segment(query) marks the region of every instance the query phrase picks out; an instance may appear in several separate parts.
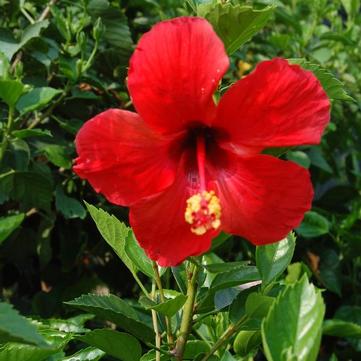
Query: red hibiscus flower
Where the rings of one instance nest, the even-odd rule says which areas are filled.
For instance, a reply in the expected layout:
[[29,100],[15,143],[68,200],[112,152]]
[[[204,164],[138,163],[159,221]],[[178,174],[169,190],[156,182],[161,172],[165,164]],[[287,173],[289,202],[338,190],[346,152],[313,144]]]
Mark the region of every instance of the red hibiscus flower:
[[163,266],[177,265],[187,257],[202,254],[210,248],[211,241],[221,230],[241,236],[258,245],[279,241],[292,229],[300,224],[304,214],[311,206],[313,191],[308,171],[292,162],[278,159],[261,153],[265,148],[319,143],[323,131],[330,118],[330,102],[316,77],[310,72],[279,58],[260,63],[252,73],[230,87],[216,106],[212,96],[229,65],[229,61],[222,43],[206,20],[195,17],[182,17],[159,23],[141,38],[130,62],[128,88],[137,113],[114,109],[107,110],[85,123],[76,136],[77,159],[73,170],[82,178],[87,179],[96,191],[101,193],[112,203],[130,207],[130,223],[139,242],[149,257]]

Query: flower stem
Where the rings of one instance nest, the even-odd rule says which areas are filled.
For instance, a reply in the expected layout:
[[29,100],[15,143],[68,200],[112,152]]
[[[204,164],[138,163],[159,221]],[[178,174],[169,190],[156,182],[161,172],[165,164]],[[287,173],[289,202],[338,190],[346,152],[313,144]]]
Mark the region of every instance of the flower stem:
[[4,130],[3,131],[3,136],[2,141],[0,147],[0,165],[1,163],[7,148],[9,140],[9,137],[12,130],[14,117],[14,109],[13,107],[9,107],[8,116],[8,120]]
[[191,263],[188,269],[187,276],[188,280],[187,293],[187,300],[184,306],[179,335],[177,340],[175,349],[172,352],[177,361],[182,361],[185,348],[192,326],[192,322],[194,310],[194,305],[196,296],[197,288],[197,279],[199,267],[195,264]]
[[244,321],[245,321],[246,317],[242,317],[236,324],[231,324],[225,331],[213,346],[209,352],[203,357],[201,361],[206,361],[221,347],[237,332]]
[[[159,350],[161,346],[161,335],[159,331],[158,321],[157,317],[157,313],[154,309],[150,312],[152,313],[152,317],[153,327],[155,334],[156,354],[156,361],[160,361],[160,359],[161,355]],[[152,289],[152,297],[154,301],[156,299],[155,292],[156,286],[154,281],[153,280]]]
[[[154,260],[152,264],[153,265],[153,269],[155,277],[155,281],[157,285],[160,295],[161,302],[165,302],[166,300],[165,298],[161,280],[157,263]],[[171,318],[167,316],[165,316],[165,320],[167,332],[167,340],[170,348],[172,348],[174,344],[174,340],[172,331],[172,327]]]

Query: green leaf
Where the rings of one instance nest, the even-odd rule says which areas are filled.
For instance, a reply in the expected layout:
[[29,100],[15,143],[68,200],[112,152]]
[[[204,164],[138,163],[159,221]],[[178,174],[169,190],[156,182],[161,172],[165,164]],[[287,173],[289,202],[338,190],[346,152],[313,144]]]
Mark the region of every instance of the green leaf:
[[50,131],[49,130],[35,129],[20,129],[22,130],[18,130],[12,131],[12,135],[19,139],[22,139],[30,137],[52,137],[52,135]]
[[132,336],[128,334],[108,329],[97,329],[86,334],[82,336],[78,336],[78,339],[94,347],[96,347],[102,350],[109,355],[121,360],[126,361],[139,361],[141,354],[141,346],[138,340]]
[[324,217],[316,212],[312,211],[308,211],[305,215],[304,219],[300,227],[297,228],[296,231],[298,234],[306,238],[314,238],[328,233],[330,226],[328,220]]
[[131,235],[131,231],[129,227],[122,223],[113,215],[108,214],[107,212],[85,202],[85,204],[98,229],[102,236],[105,240],[112,248],[117,255],[134,275],[137,271],[137,268],[125,251],[125,247],[126,243]]
[[[141,357],[139,361],[157,361],[156,357],[156,353],[155,350],[151,350],[145,354]],[[169,356],[165,354],[161,354],[160,357],[160,361],[167,361],[171,360],[170,356]]]
[[62,93],[62,90],[56,89],[49,87],[38,87],[40,88],[35,88],[20,97],[16,104],[16,109],[21,113],[25,113],[30,112],[43,107],[49,103],[55,96]]
[[41,151],[45,154],[49,161],[58,167],[60,167],[66,169],[70,169],[72,165],[72,161],[70,156],[65,146],[57,144],[53,144],[41,143]]
[[12,169],[16,169],[18,171],[27,171],[30,159],[30,149],[27,143],[20,139],[11,139],[9,144],[8,151],[5,156],[6,162]]
[[244,268],[249,262],[247,261],[239,261],[235,262],[231,262],[217,263],[208,264],[203,266],[208,272],[213,273],[221,273],[233,271]]
[[234,5],[229,2],[222,4],[213,1],[198,5],[197,11],[198,15],[199,16],[206,18],[212,25],[214,29],[225,45],[227,51],[230,55],[240,48],[243,44],[249,40],[260,30],[264,27],[275,9],[273,6],[268,6],[262,9],[257,10],[249,6],[239,5],[240,4]]
[[303,277],[299,282],[289,286],[279,295],[262,324],[262,337],[264,350],[268,361],[283,361],[294,359],[306,361],[313,361],[317,359],[320,343],[322,331],[322,323],[325,311],[325,306],[320,291],[315,288],[312,284],[309,284],[307,277]]
[[93,347],[88,347],[86,348],[81,350],[70,356],[63,358],[62,361],[97,361],[101,359],[105,354],[105,352],[97,348]]
[[66,196],[60,186],[59,185],[56,189],[55,201],[56,209],[63,214],[66,219],[70,219],[77,218],[83,219],[85,218],[87,213],[85,209],[82,205],[77,199]]
[[20,226],[25,217],[25,213],[19,213],[21,214],[7,216],[3,217],[0,217],[0,244],[8,237],[9,237],[12,232]]
[[121,12],[120,8],[113,5],[107,0],[90,0],[88,4],[87,9],[93,20],[100,18],[105,28],[103,36],[109,43],[116,48],[120,61],[125,65],[133,49],[133,43],[128,24],[126,16]]
[[24,29],[23,33],[19,42],[12,38],[10,34],[4,33],[5,32],[0,33],[0,48],[9,61],[10,61],[14,54],[18,51],[24,46],[32,39],[38,37],[43,29],[48,27],[50,21],[46,20],[42,20],[30,25]]
[[234,271],[217,274],[213,281],[210,288],[214,291],[220,289],[238,286],[249,282],[256,281],[260,280],[260,274],[255,266],[244,266]]
[[125,252],[129,258],[136,267],[138,269],[146,275],[151,278],[155,277],[154,276],[153,264],[151,260],[147,257],[143,249],[139,245],[135,238],[134,233],[130,230],[129,234],[127,238],[127,242],[125,244]]
[[187,360],[194,360],[195,358],[198,354],[205,353],[210,351],[210,347],[208,343],[204,341],[196,340],[189,340],[186,345],[184,354],[183,358]]
[[146,324],[140,321],[137,314],[134,309],[121,299],[113,295],[103,296],[92,294],[84,295],[71,301],[65,302],[65,304],[81,309],[87,312],[95,314],[99,318],[113,322],[128,332],[143,340],[148,341],[153,340],[154,336],[153,330]]
[[22,94],[24,90],[24,86],[20,81],[14,80],[0,80],[0,99],[2,99],[8,106],[12,108],[18,100],[19,98]]
[[188,297],[182,294],[178,294],[177,296],[171,299],[167,299],[167,300],[161,303],[157,303],[152,301],[145,297],[140,300],[141,304],[147,309],[152,309],[166,316],[172,317],[175,314],[180,310],[185,303]]
[[293,233],[290,233],[287,237],[280,241],[276,243],[271,244],[262,246],[258,246],[256,250],[256,264],[262,279],[263,285],[267,285],[273,280],[284,272],[292,259],[295,247],[295,237]]
[[[28,344],[36,345],[40,345],[42,346],[46,345],[45,340],[41,336],[36,329],[36,327],[29,322],[16,311],[10,304],[4,303],[0,303],[0,343],[13,342],[20,342]],[[1,224],[0,227],[1,230]]]
[[253,350],[258,347],[262,340],[260,331],[240,331],[237,335],[233,344],[233,348],[236,354],[243,356],[247,356]]
[[323,334],[325,335],[341,337],[347,337],[360,338],[361,340],[361,326],[355,323],[347,321],[345,321],[337,319],[334,319],[330,320],[325,320],[323,324]]
[[251,318],[256,318],[260,319],[265,318],[267,314],[275,299],[272,297],[266,296],[256,292],[252,292],[247,298],[245,305],[245,311],[247,315]]
[[310,167],[311,161],[306,153],[302,151],[291,151],[287,152],[287,159],[292,161],[303,167],[307,169]]
[[328,97],[332,100],[340,100],[353,101],[354,99],[348,95],[344,88],[343,83],[337,79],[334,75],[327,70],[323,69],[321,66],[307,62],[305,59],[289,59],[290,62],[294,64],[298,64],[305,69],[313,72],[320,82]]

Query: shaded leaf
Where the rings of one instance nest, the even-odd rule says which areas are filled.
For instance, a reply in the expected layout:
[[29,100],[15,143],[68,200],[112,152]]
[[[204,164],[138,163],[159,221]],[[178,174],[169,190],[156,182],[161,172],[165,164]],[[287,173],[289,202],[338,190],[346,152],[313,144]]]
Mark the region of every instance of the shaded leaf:
[[19,227],[24,219],[25,215],[24,213],[19,213],[21,214],[7,216],[3,217],[0,217],[0,244],[16,229]]
[[82,205],[77,199],[69,197],[65,195],[61,187],[59,185],[56,189],[55,202],[57,210],[61,212],[64,216],[66,219],[70,219],[77,218],[84,219],[86,216],[86,211],[84,207]]
[[24,85],[20,82],[16,80],[0,80],[0,99],[4,101],[9,107],[14,107],[15,104],[23,92],[24,90]]
[[301,225],[296,230],[297,233],[306,238],[314,238],[320,236],[329,232],[329,228],[330,226],[328,220],[324,217],[316,212],[312,211],[308,211],[310,212],[305,213],[304,219]]
[[139,361],[141,354],[141,346],[138,340],[132,336],[128,334],[108,329],[97,329],[86,334],[82,336],[78,336],[78,339],[92,346],[100,349],[109,355],[121,360],[126,361]]
[[63,358],[62,361],[97,361],[102,358],[105,354],[105,352],[97,348],[93,347],[88,347],[86,348],[81,350],[70,356]]
[[361,326],[355,323],[349,321],[345,321],[337,319],[333,319],[331,320],[325,320],[323,324],[323,334],[331,336],[361,338]]

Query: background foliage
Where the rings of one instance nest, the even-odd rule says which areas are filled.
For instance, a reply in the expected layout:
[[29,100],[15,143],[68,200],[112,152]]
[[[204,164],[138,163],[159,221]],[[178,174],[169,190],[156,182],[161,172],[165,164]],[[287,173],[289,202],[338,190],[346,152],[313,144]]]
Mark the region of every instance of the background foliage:
[[[156,309],[163,329],[164,315],[179,321],[179,310],[184,304],[184,269],[180,267],[166,271],[163,277],[166,288],[177,288],[178,293],[166,294],[166,303],[140,298],[139,284],[150,290],[149,276],[153,275],[152,264],[144,258],[127,227],[106,213],[81,201],[85,200],[114,214],[121,221],[127,223],[127,210],[112,206],[71,172],[72,160],[75,156],[73,140],[78,129],[85,121],[103,110],[113,107],[133,110],[126,87],[126,72],[129,58],[139,37],[159,20],[177,16],[198,14],[208,19],[222,38],[231,57],[231,66],[220,91],[250,71],[261,60],[279,56],[288,58],[315,72],[332,100],[332,120],[320,146],[268,150],[310,169],[315,190],[313,208],[296,231],[297,241],[293,235],[272,247],[257,249],[240,238],[224,235],[216,240],[213,252],[205,256],[199,282],[203,285],[198,296],[198,318],[186,354],[189,360],[207,352],[229,326],[246,321],[234,334],[229,351],[220,348],[217,359],[294,360],[357,360],[361,358],[361,227],[361,110],[361,17],[359,0],[252,1],[102,0],[52,1],[0,0],[0,205],[0,298],[0,360],[35,361],[119,359],[124,360],[141,360],[154,360],[152,325],[149,310]],[[248,291],[240,292],[242,284],[260,279],[264,282]],[[106,242],[102,238],[91,217],[93,217]],[[110,293],[115,296],[99,297]]]

